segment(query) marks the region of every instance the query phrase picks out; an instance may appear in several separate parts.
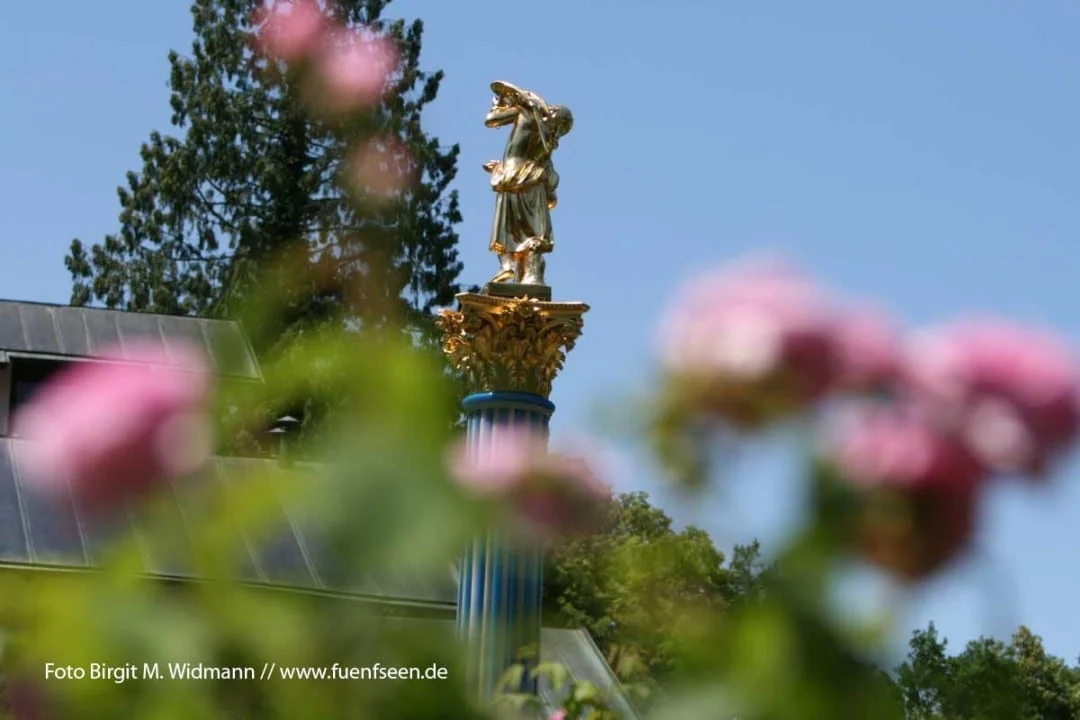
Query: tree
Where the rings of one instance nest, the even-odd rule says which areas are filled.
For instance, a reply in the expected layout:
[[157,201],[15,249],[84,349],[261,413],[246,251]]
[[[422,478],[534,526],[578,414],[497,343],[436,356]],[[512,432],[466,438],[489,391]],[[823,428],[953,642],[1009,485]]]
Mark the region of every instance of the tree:
[[913,720],[940,717],[945,705],[945,695],[951,682],[951,662],[946,653],[947,642],[939,637],[935,627],[932,623],[926,631],[916,631],[909,642],[909,657],[897,670],[898,687],[907,717]]
[[[121,231],[88,248],[76,238],[65,261],[74,281],[71,302],[77,306],[99,301],[109,308],[187,315],[230,315],[253,294],[268,260],[289,256],[296,261],[289,276],[273,284],[284,313],[271,330],[255,338],[258,352],[278,345],[282,335],[308,324],[331,320],[376,323],[395,317],[424,330],[429,309],[452,302],[462,264],[457,261],[455,224],[461,220],[456,193],[447,189],[455,176],[458,147],[445,148],[421,129],[422,111],[436,97],[443,74],[419,69],[423,22],[385,21],[381,15],[390,0],[340,0],[332,10],[339,20],[389,34],[400,48],[400,65],[380,106],[364,117],[341,120],[312,114],[296,74],[257,53],[250,41],[258,0],[195,0],[192,9],[195,36],[190,55],[169,52],[172,118],[178,137],[154,131],[141,149],[142,171],[128,173],[126,185],[118,188]],[[415,182],[393,202],[355,204],[349,196],[347,149],[363,137],[394,137],[408,153]]]
[[550,554],[545,570],[545,609],[551,621],[587,629],[623,680],[653,684],[671,673],[677,664],[676,638],[680,624],[691,619],[696,612],[729,608],[746,598],[759,597],[767,576],[757,543],[735,548],[731,563],[726,566],[724,554],[716,549],[706,531],[690,526],[678,532],[673,529],[671,517],[649,503],[647,493],[621,494],[611,502],[598,533],[560,545]]
[[897,682],[907,718],[912,720],[1072,720],[1080,716],[1080,669],[1068,667],[1065,662],[1046,653],[1041,640],[1025,627],[1020,627],[1008,644],[984,637],[970,642],[959,656],[947,656],[945,643],[932,625],[925,631],[917,631],[911,639],[909,657],[897,670]]

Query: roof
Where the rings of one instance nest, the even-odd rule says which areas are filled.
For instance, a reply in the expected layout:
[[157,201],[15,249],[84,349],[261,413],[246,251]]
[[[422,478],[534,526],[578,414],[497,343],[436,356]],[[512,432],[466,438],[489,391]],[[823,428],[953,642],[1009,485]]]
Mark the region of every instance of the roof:
[[[42,497],[26,484],[20,465],[20,449],[29,441],[0,437],[0,565],[91,570],[100,560],[105,544],[121,533],[133,533],[142,553],[145,572],[154,577],[197,579],[174,561],[157,555],[141,540],[144,534],[140,528],[146,520],[130,510],[105,520],[88,515],[69,499],[63,502]],[[452,612],[456,601],[456,578],[449,567],[444,578],[433,581],[428,574],[406,568],[395,576],[364,577],[349,585],[335,584],[328,576],[328,552],[320,550],[320,536],[314,527],[305,524],[300,510],[278,503],[279,515],[263,542],[251,537],[242,537],[246,553],[238,559],[241,579],[253,583],[401,603]],[[216,457],[203,480],[213,483],[240,482],[261,464],[274,463],[270,460]],[[175,482],[165,496],[164,512],[183,529],[190,527],[189,519],[198,515],[195,494]]]
[[22,354],[61,359],[74,359],[100,357],[104,351],[135,341],[159,343],[164,352],[171,353],[178,340],[192,342],[206,352],[219,374],[253,380],[261,380],[261,372],[253,351],[240,324],[235,321],[127,312],[97,308],[78,307],[0,300],[0,353],[16,357]]

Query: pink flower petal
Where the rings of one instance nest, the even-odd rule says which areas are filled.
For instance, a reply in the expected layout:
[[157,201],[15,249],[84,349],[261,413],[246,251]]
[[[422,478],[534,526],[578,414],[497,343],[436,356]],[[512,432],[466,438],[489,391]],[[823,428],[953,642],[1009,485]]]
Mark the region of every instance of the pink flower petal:
[[317,73],[321,79],[324,96],[320,99],[331,110],[346,111],[372,105],[378,102],[387,89],[391,77],[397,68],[399,61],[398,51],[391,39],[357,30],[340,30],[331,34],[331,40],[317,62]]
[[254,22],[257,27],[256,37],[257,43],[261,50],[269,56],[290,62],[298,61],[314,51],[320,38],[328,26],[329,20],[314,0],[296,0],[292,2],[271,2],[256,11]]
[[513,511],[515,516],[526,521],[528,531],[543,535],[560,534],[588,529],[597,516],[601,503],[610,498],[610,489],[594,473],[590,463],[583,458],[547,453],[543,437],[526,428],[496,428],[492,440],[473,448],[468,448],[463,440],[451,451],[450,469],[457,482],[465,489],[479,496],[497,499]]
[[[965,436],[988,464],[1000,471],[1031,470],[1042,468],[1076,438],[1080,425],[1080,370],[1071,351],[1051,334],[995,320],[977,319],[939,328],[918,337],[905,357],[905,376],[916,397],[933,409],[939,418]],[[1016,467],[1022,456],[1027,458],[1024,468]]]
[[883,314],[867,309],[845,313],[837,324],[841,364],[841,384],[850,388],[864,388],[896,379],[900,371],[901,361],[901,345],[899,335],[894,326]]
[[915,407],[856,405],[847,407],[834,427],[827,445],[826,454],[845,478],[854,483],[866,486],[884,485],[906,488],[920,488],[929,486],[964,487],[981,481],[985,471],[960,442],[932,425],[928,418]]

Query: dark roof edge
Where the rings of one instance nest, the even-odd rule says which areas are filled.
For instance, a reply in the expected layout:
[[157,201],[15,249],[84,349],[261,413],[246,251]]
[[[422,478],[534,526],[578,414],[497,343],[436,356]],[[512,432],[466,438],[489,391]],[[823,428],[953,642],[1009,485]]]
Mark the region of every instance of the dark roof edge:
[[[137,361],[82,355],[55,353],[47,353],[19,350],[0,350],[0,364],[6,364],[13,359],[38,360],[64,362],[90,362],[99,363],[137,365],[145,364]],[[234,373],[216,373],[215,377],[227,378],[233,380],[258,384],[262,384],[264,380],[260,367],[256,363],[256,371],[258,378]]]
[[[402,611],[422,612],[426,614],[453,616],[456,612],[456,604],[431,601],[409,600],[385,596],[306,588],[288,585],[254,581],[237,580],[230,583],[241,587],[342,600]],[[29,575],[40,573],[55,573],[77,575],[99,574],[104,571],[99,568],[66,565],[50,565],[0,561],[0,570],[14,571]],[[140,579],[186,584],[210,584],[224,581],[218,581],[179,575],[148,573],[138,573]]]

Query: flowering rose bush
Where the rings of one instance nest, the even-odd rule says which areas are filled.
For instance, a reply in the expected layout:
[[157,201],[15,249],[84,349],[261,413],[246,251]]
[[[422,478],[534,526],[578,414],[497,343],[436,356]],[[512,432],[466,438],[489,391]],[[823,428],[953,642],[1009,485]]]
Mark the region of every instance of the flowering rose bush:
[[[916,580],[940,568],[965,548],[975,526],[979,493],[988,481],[1006,472],[1040,478],[1054,460],[1074,444],[1080,424],[1080,375],[1074,357],[1057,338],[996,319],[969,320],[904,337],[883,316],[860,307],[845,307],[790,267],[759,261],[744,262],[698,281],[677,301],[665,326],[662,365],[671,387],[691,389],[665,400],[665,412],[657,420],[657,438],[667,443],[674,431],[700,428],[702,420],[730,425],[746,433],[799,414],[815,417],[824,428],[820,465],[830,484],[843,486],[851,497],[843,516],[829,516],[829,521],[850,529],[849,549],[907,580]],[[683,446],[684,453],[709,442],[709,435],[695,432]]]

